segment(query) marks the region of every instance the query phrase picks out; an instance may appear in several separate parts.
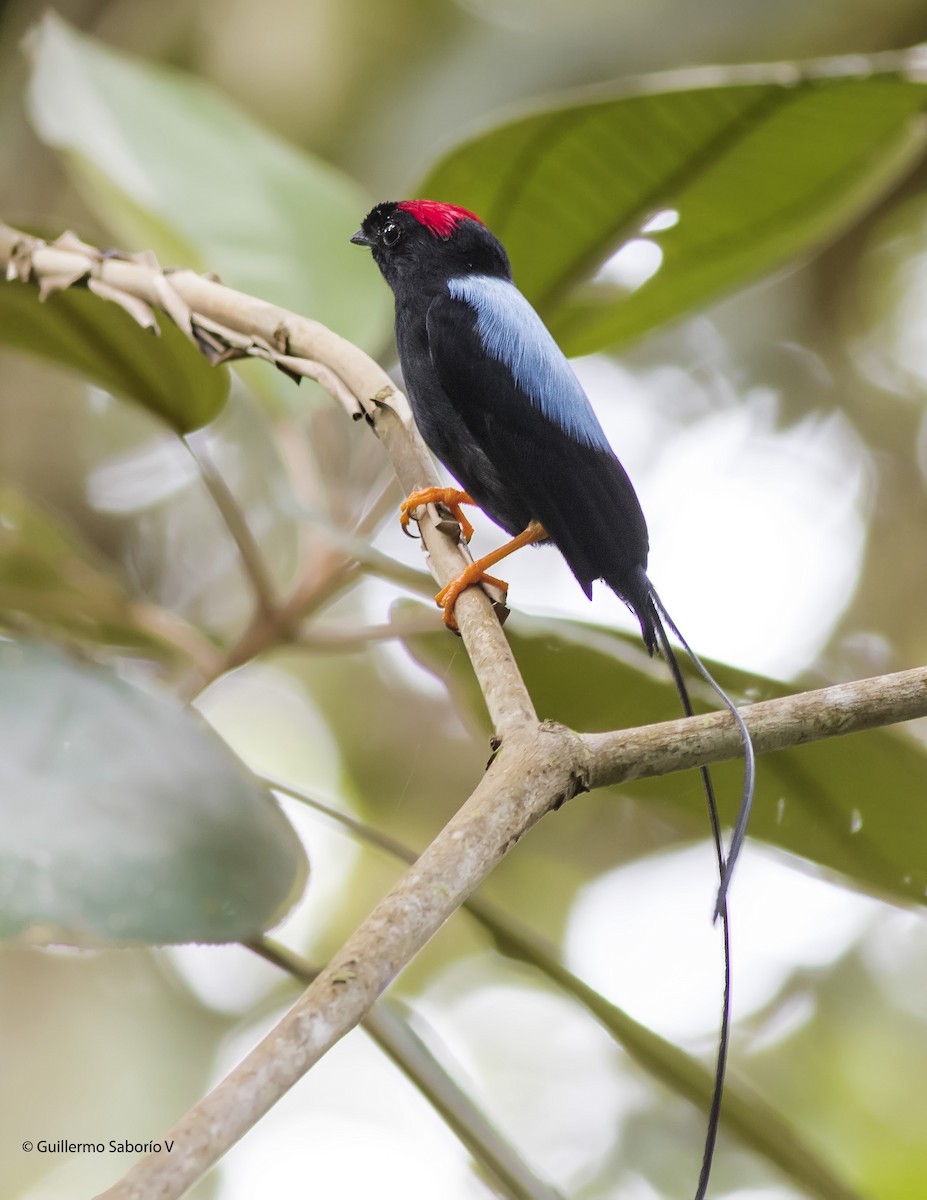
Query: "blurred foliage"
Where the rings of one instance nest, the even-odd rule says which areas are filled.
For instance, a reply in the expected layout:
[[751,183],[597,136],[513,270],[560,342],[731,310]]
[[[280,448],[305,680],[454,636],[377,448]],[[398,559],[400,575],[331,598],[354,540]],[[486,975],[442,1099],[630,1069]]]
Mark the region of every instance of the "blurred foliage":
[[200,352],[166,319],[163,329],[144,327],[117,303],[68,282],[65,290],[51,292],[40,309],[31,290],[14,281],[0,282],[0,342],[65,365],[107,391],[145,407],[180,433],[187,433],[212,421],[222,409],[229,388],[225,371],[212,368]]
[[154,629],[145,629],[144,613],[127,594],[112,572],[112,565],[85,543],[76,531],[66,529],[10,486],[0,492],[0,606],[8,619],[46,633],[49,637],[65,636],[94,645],[107,644],[133,648],[153,658],[170,658],[175,651],[169,642],[161,640]]
[[[633,338],[790,259],[841,230],[920,157],[925,139],[918,116],[925,105],[923,85],[905,78],[911,64],[899,54],[896,73],[875,74],[867,61],[857,78],[839,78],[859,69],[857,60],[808,66],[792,74],[775,67],[686,73],[614,99],[568,103],[498,127],[451,152],[428,176],[421,193],[462,203],[481,215],[507,246],[519,284],[569,353],[590,353]],[[631,291],[607,283],[575,292],[613,251],[637,237],[644,237],[660,267]],[[663,213],[670,218],[666,229],[647,229]]]
[[[75,228],[86,241],[148,251],[319,319],[371,350],[385,345],[390,298],[367,258],[346,243],[371,198],[427,190],[476,208],[508,244],[518,277],[571,351],[604,351],[654,333],[622,358],[649,406],[644,415],[668,443],[771,392],[778,430],[841,410],[872,458],[868,540],[857,583],[803,681],[845,677],[927,660],[927,636],[916,599],[927,587],[923,306],[927,273],[927,172],[920,162],[925,85],[919,51],[837,60],[820,55],[877,52],[927,39],[927,21],[916,3],[753,6],[617,4],[403,0],[386,11],[366,0],[271,0],[260,14],[242,0],[188,4],[71,0],[42,25],[33,0],[0,6],[0,214],[35,233]],[[166,318],[158,339],[116,305],[77,286],[38,301],[30,284],[0,283],[0,689],[7,838],[0,867],[0,925],[34,939],[176,941],[251,938],[279,917],[301,876],[296,827],[313,861],[312,884],[284,929],[288,943],[320,962],[374,903],[397,869],[287,802],[285,822],[239,761],[327,798],[411,846],[422,846],[474,786],[488,755],[485,719],[463,651],[421,606],[398,603],[420,558],[386,521],[397,499],[378,446],[313,392],[257,368],[211,370]],[[431,1047],[539,1172],[575,1198],[689,1191],[700,1146],[702,1117],[678,1098],[699,1091],[694,1060],[650,1074],[622,1058],[595,1019],[617,1032],[623,1014],[461,917],[403,975],[404,998],[437,1029]],[[787,1195],[909,1197],[923,1177],[924,922],[885,904],[849,950],[809,971],[787,963],[762,1012],[739,1026],[733,1064],[794,1127],[794,1143],[763,1147],[764,1103],[737,1098],[738,1140],[721,1138],[716,1190],[789,1184]],[[18,1080],[0,1163],[13,1195],[89,1193],[119,1172],[117,1159],[78,1179],[81,1163],[20,1154],[16,1142],[46,1136],[150,1139],[206,1085],[231,1011],[253,1032],[283,997],[277,977],[197,960],[67,954],[10,946],[2,952],[0,1052]],[[890,903],[924,902],[924,745],[911,734],[885,730],[762,759],[753,836]],[[563,950],[573,902],[597,875],[706,834],[697,781],[686,776],[580,797],[533,832],[486,885],[496,902]],[[673,687],[633,640],[566,617],[511,621],[512,642],[540,712],[588,730],[675,716]],[[304,606],[293,646],[259,618],[232,527],[242,521],[259,547],[273,594],[283,603],[298,586]],[[416,1152],[430,1125],[403,1092],[365,1110],[350,1072],[344,1119],[414,1130]],[[688,66],[696,59],[725,63],[784,57],[814,61],[622,81],[627,74]],[[451,1149],[419,1194],[471,1195],[472,1179],[452,1188]],[[782,685],[719,666],[723,681],[746,695],[779,695]],[[196,702],[230,745],[223,748],[154,685]],[[127,1067],[98,1081],[107,1098],[85,1112],[86,1079],[111,1060]],[[377,1178],[382,1195],[418,1196],[406,1167]],[[649,274],[625,276],[621,245],[650,246]],[[34,1070],[35,1048],[66,1064],[53,1092]],[[703,311],[727,291],[785,267],[792,273]],[[240,1166],[201,1188],[233,1197]],[[206,484],[210,464],[230,489],[234,512]],[[736,766],[717,772],[724,805],[736,794]],[[654,988],[686,985],[653,961]],[[697,407],[678,381],[710,381]],[[710,1062],[710,1035],[686,1048]],[[492,1016],[466,1022],[484,996]]]
[[306,864],[302,846],[274,803],[215,734],[174,701],[30,641],[0,641],[0,786],[7,830],[0,866],[0,936],[83,945],[248,941],[282,918],[305,887]]
[[37,134],[60,152],[89,203],[118,238],[154,250],[164,262],[218,272],[230,286],[312,316],[359,344],[374,343],[386,334],[388,306],[382,295],[370,286],[363,264],[344,241],[342,231],[369,202],[365,190],[333,169],[276,138],[198,80],[138,62],[130,63],[50,16],[26,40],[32,67],[28,109]]

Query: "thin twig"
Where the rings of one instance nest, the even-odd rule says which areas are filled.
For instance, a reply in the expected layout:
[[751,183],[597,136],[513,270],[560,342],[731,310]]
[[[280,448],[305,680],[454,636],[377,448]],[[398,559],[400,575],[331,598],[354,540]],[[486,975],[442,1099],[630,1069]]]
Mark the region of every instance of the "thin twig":
[[277,604],[273,585],[258,543],[237,500],[218,469],[204,440],[187,437],[183,441],[196,463],[204,483],[228,531],[238,548],[243,568],[252,588],[260,617],[272,623],[276,619]]
[[189,661],[203,678],[214,678],[222,659],[222,652],[205,635],[172,612],[148,601],[138,600],[130,602],[129,609],[133,623],[153,638],[171,645]]
[[[329,638],[301,629],[305,622],[366,576],[379,577],[424,596],[434,595],[434,582],[429,574],[407,565],[375,549],[359,534],[368,524],[378,522],[375,506],[385,507],[384,499],[388,492],[395,492],[395,483],[392,488],[384,489],[355,531],[345,534],[317,517],[316,524],[324,528],[332,544],[329,554],[320,561],[316,559],[271,620],[258,613],[222,659],[213,678],[241,665],[279,641],[282,630],[301,645],[331,644]],[[437,627],[436,614],[429,627]]]
[[313,627],[299,634],[294,644],[307,650],[341,652],[361,648],[372,643],[406,638],[434,632],[436,624],[435,614],[423,609],[382,624],[351,625],[331,623]]
[[402,497],[396,479],[392,476],[386,482],[377,496],[372,499],[352,532],[355,539],[368,540],[391,514],[397,518]]

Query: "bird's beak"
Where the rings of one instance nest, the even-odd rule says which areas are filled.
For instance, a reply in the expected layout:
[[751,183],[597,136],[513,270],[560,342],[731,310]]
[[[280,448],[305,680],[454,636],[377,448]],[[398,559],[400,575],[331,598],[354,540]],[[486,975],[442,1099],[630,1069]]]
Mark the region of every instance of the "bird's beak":
[[371,246],[374,244],[372,239],[360,228],[350,238],[350,243],[362,246]]

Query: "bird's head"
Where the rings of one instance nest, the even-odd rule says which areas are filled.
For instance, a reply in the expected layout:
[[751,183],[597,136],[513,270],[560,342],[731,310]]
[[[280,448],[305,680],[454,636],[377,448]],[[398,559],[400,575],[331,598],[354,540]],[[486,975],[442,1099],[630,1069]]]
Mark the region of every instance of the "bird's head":
[[481,274],[512,278],[509,262],[503,247],[475,214],[458,206],[431,200],[421,199],[379,203],[367,214],[360,228],[350,239],[352,243],[369,247],[379,268],[394,291],[406,285],[421,290],[462,275]]

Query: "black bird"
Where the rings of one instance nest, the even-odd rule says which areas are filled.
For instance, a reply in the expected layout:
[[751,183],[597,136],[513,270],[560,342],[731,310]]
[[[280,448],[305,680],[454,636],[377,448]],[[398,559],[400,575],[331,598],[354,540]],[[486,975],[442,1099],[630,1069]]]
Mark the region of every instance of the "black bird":
[[725,996],[715,1090],[696,1200],[705,1195],[715,1142],[728,1041],[730,980],[726,888],[745,833],[753,791],[753,748],[746,728],[733,704],[692,651],[667,612],[646,573],[649,544],[646,522],[631,481],[612,449],[576,376],[535,310],[514,284],[508,256],[500,242],[472,212],[454,205],[424,199],[376,204],[350,241],[368,248],[394,294],[398,354],[414,417],[425,441],[465,490],[430,488],[412,494],[401,507],[404,526],[420,504],[440,502],[458,518],[467,541],[473,531],[460,506],[475,503],[513,539],[475,562],[437,596],[447,624],[454,627],[453,607],[462,589],[488,578],[485,570],[520,546],[551,541],[562,554],[588,598],[594,581],[603,580],[636,614],[648,652],[663,651],[687,715],[693,713],[689,695],[666,631],[670,629],[737,721],[744,745],[746,764],[743,799],[728,854],[724,854],[710,776],[703,770],[721,877],[716,912],[722,919],[725,948]]

